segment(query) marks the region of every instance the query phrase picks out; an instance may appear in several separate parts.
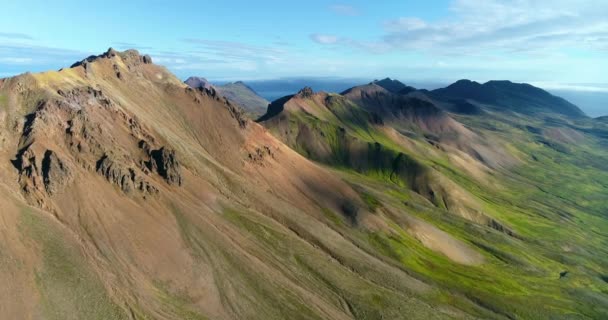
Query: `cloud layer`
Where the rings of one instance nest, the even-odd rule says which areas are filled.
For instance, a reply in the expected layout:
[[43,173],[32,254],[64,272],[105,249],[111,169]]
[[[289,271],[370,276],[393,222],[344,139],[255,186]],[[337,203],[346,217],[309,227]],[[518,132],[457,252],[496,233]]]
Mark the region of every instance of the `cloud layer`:
[[[608,1],[602,0],[575,1],[565,0],[554,0],[550,2],[538,0],[512,0],[508,1],[488,0],[456,0],[451,3],[452,18],[438,21],[426,21],[417,17],[401,17],[383,22],[384,36],[373,41],[363,41],[351,35],[338,36],[326,34],[321,37],[312,37],[315,42],[326,44],[334,44],[338,43],[378,52],[397,50],[417,50],[445,54],[473,54],[481,52],[517,52],[530,53],[552,49],[568,49],[572,48],[608,51],[608,20],[605,15],[608,10]],[[333,39],[335,41],[319,41]]]
[[340,15],[349,16],[355,16],[359,15],[359,11],[354,7],[350,5],[342,4],[334,4],[329,7],[333,12]]

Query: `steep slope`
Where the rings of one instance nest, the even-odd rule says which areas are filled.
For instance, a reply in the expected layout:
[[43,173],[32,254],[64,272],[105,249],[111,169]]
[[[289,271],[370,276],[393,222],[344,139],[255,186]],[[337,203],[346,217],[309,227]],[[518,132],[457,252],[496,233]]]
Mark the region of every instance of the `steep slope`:
[[[372,241],[376,247],[412,270],[416,270],[453,288],[466,288],[467,294],[482,299],[484,305],[507,317],[540,318],[561,317],[565,314],[594,318],[606,314],[606,301],[598,275],[607,261],[590,252],[607,252],[602,246],[607,236],[599,230],[607,226],[602,193],[608,190],[602,181],[608,173],[602,159],[608,159],[608,155],[601,146],[606,143],[597,124],[583,117],[561,122],[559,113],[547,118],[527,117],[521,114],[504,112],[472,100],[460,99],[461,106],[448,112],[441,110],[453,102],[438,101],[420,90],[403,95],[395,94],[375,84],[350,88],[341,94],[315,93],[309,88],[273,102],[260,122],[284,142],[306,157],[332,167],[359,191],[369,208],[390,215],[393,221],[404,221],[390,213],[394,206],[406,205],[408,211],[448,231],[449,235],[468,240],[485,253],[484,271],[475,270],[477,278],[454,276],[455,270],[442,264],[417,264],[411,261],[414,249],[403,252],[403,244],[408,243],[391,234],[376,233]],[[554,304],[557,313],[528,309],[530,305],[540,306],[536,297],[542,296],[577,305],[572,312],[542,297],[543,303]],[[415,238],[426,248],[437,252],[451,240],[439,240],[436,235],[424,234]],[[511,298],[531,289],[542,278],[543,293],[525,294],[527,301]],[[489,298],[494,290],[502,292],[521,292],[509,298]],[[567,287],[570,292],[578,292],[582,296],[566,298],[562,290]],[[589,223],[597,224],[592,235],[588,232]],[[603,306],[593,311],[587,307],[593,304]],[[588,281],[589,286],[579,286],[580,281]],[[462,260],[446,254],[454,262]],[[570,275],[573,268],[578,268],[575,276]],[[450,252],[462,252],[451,246]],[[582,194],[575,186],[587,190]],[[416,233],[414,226],[409,232]]]
[[528,115],[543,114],[556,114],[565,116],[578,118],[585,117],[584,113],[576,106],[562,98],[554,96],[547,92],[541,89],[528,84],[515,83],[508,81],[490,81],[483,84],[468,80],[460,80],[445,88],[437,89],[431,92],[432,96],[441,100],[465,100],[469,99],[486,104],[497,106],[504,111],[512,111]]
[[[557,318],[561,317],[598,318],[605,316],[606,227],[605,210],[606,155],[588,123],[545,123],[535,120],[505,118],[481,126],[479,117],[464,117],[458,121],[440,112],[412,112],[408,108],[427,108],[426,103],[380,114],[370,112],[375,105],[361,106],[341,95],[304,91],[271,104],[269,123],[285,117],[280,125],[314,128],[308,142],[334,146],[347,142],[366,149],[348,158],[366,168],[380,164],[389,176],[311,162],[284,144],[280,130],[265,128],[245,118],[240,108],[213,90],[190,88],[139,52],[109,50],[60,71],[18,76],[0,81],[0,280],[0,313],[4,319],[314,319]],[[473,128],[468,130],[483,139],[514,140],[508,150],[521,159],[517,166],[476,167],[480,162],[445,139],[438,142],[426,137],[445,116]],[[552,139],[578,136],[563,129],[568,124],[585,139],[567,146]],[[401,124],[420,129],[411,137],[399,132]],[[572,198],[583,185],[586,195]],[[419,118],[425,129],[407,120]],[[567,153],[584,150],[578,158]],[[494,131],[484,128],[499,123]]]
[[405,317],[400,310],[405,307],[419,317],[448,317],[458,310],[424,296],[430,287],[387,261],[354,235],[368,232],[370,220],[383,220],[372,216],[356,191],[334,174],[303,158],[266,133],[262,127],[243,118],[240,110],[211,90],[191,90],[164,69],[134,51],[111,51],[59,72],[24,75],[2,81],[2,136],[0,184],[2,191],[2,247],[0,276],[6,285],[0,292],[3,318],[153,319],[229,319]]
[[[425,159],[418,154],[433,152],[426,150],[425,145],[431,145],[438,149],[453,149],[457,155],[476,162],[478,167],[485,167],[483,160],[490,162],[489,154],[497,159],[492,164],[506,163],[508,156],[498,157],[499,152],[486,147],[478,137],[430,102],[416,98],[394,94],[375,84],[351,88],[342,95],[321,92],[315,93],[309,88],[304,88],[295,95],[286,97],[272,103],[267,114],[259,120],[286,144],[310,159],[334,166],[351,169],[363,174],[380,177],[408,188],[427,199],[436,206],[450,211],[478,223],[503,228],[501,224],[483,214],[472,197],[462,191],[450,192],[460,187],[450,183],[434,169],[425,164]],[[477,157],[476,161],[466,155],[467,151]]]

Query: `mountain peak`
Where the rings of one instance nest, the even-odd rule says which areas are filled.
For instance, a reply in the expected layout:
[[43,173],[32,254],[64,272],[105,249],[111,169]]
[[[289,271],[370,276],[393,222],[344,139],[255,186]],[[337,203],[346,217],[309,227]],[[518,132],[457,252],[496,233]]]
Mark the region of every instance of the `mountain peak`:
[[206,89],[210,89],[214,87],[206,78],[202,77],[190,76],[184,83],[193,88],[198,89],[204,88]]
[[118,56],[128,65],[133,64],[152,64],[152,58],[148,55],[141,55],[138,50],[133,49],[129,49],[121,52],[114,49],[111,46],[107,51],[99,55],[92,55],[86,58],[71,65],[70,68],[82,66],[86,69],[88,64],[97,61],[101,59],[110,59],[114,58]]
[[312,88],[308,86],[307,86],[303,88],[296,94],[297,97],[306,99],[307,98],[311,98],[314,94],[314,92]]
[[447,87],[478,87],[482,85],[478,82],[467,79],[462,79],[458,80]]
[[[405,89],[410,88],[414,90],[416,89],[409,87],[398,80],[396,80],[392,79],[388,77],[381,80],[375,80],[371,83],[382,87],[387,90],[394,93],[399,93]],[[408,90],[408,93],[412,91]]]

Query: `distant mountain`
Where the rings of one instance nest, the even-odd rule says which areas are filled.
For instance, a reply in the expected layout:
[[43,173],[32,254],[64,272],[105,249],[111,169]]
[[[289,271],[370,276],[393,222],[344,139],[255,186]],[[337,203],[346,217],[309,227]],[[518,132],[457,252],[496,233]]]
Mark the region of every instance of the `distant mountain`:
[[397,93],[406,94],[408,93],[416,90],[415,88],[408,86],[397,80],[396,80],[389,78],[384,78],[386,79],[372,81],[372,83],[384,88],[385,89],[393,93]]
[[254,119],[264,114],[269,103],[268,101],[260,96],[252,89],[243,82],[239,81],[222,85],[214,85],[212,84],[204,78],[200,77],[190,77],[184,82],[192,88],[202,88],[215,90],[222,96],[242,107],[249,116]]
[[216,87],[220,94],[228,99],[237,103],[243,107],[245,111],[252,115],[254,119],[264,114],[270,102],[260,96],[251,88],[241,81],[236,82],[230,83]]
[[553,113],[578,118],[586,116],[578,107],[564,99],[553,95],[544,90],[525,83],[514,83],[510,81],[490,81],[483,84],[474,81],[466,80],[460,80],[447,87],[431,91],[431,96],[437,99],[446,101],[453,100],[471,99],[481,103],[497,106],[505,110],[531,115],[542,113]]
[[215,87],[205,78],[201,77],[189,77],[185,82],[187,85],[193,88],[201,88],[210,89]]

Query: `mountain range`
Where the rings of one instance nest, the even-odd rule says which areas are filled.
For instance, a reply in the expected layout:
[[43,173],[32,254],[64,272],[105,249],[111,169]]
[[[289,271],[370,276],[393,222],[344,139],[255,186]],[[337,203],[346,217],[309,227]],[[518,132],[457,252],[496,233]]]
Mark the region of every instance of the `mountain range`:
[[493,80],[484,84],[463,80],[438,90],[418,90],[391,78],[352,87],[340,93],[314,92],[309,86],[268,104],[243,82],[216,86],[203,79],[190,78],[185,83],[135,49],[121,52],[112,49],[59,70],[0,79],[0,281],[0,316],[9,319],[600,319],[608,316],[608,120],[588,118],[577,106],[530,85]]

